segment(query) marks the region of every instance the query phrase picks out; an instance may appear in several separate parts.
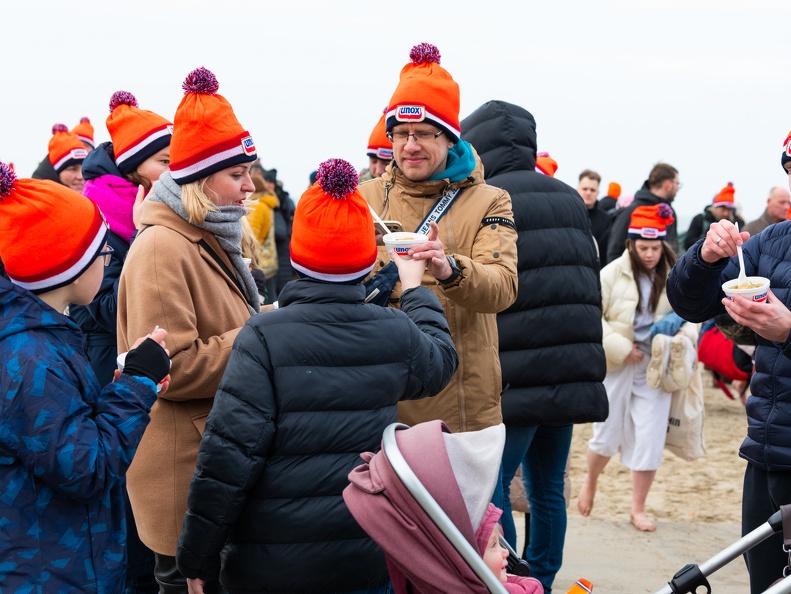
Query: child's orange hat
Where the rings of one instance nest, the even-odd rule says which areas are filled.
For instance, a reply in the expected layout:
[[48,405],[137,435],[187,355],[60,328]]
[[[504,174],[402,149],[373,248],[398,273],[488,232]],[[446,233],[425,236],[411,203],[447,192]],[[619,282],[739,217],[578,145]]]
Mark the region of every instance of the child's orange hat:
[[733,209],[735,205],[734,199],[735,191],[733,185],[730,181],[713,199],[713,206],[718,207],[725,207]]
[[191,71],[182,85],[185,94],[175,113],[171,149],[170,173],[175,182],[182,185],[207,177],[213,173],[240,164],[255,161],[257,157],[254,143],[250,134],[239,123],[229,102],[222,96],[218,94],[219,84],[214,74],[204,67]]
[[0,255],[11,282],[35,293],[47,292],[69,284],[81,275],[97,258],[105,243],[108,228],[97,205],[80,194],[61,184],[47,180],[19,179],[8,165],[0,162],[0,230]]
[[649,206],[639,206],[632,212],[628,232],[628,238],[633,239],[664,239],[666,236],[666,227],[674,222],[673,212],[671,207],[666,202]]
[[49,142],[48,149],[48,159],[51,164],[57,173],[59,173],[69,166],[82,163],[88,153],[85,147],[76,134],[70,132],[64,124],[55,124],[52,129],[52,137]]
[[617,200],[620,196],[622,190],[620,184],[614,182],[610,182],[608,186],[607,196],[611,197]]
[[393,152],[392,143],[386,135],[385,120],[385,114],[383,113],[373,130],[369,138],[367,152],[367,156],[389,161],[393,159]]
[[373,269],[377,255],[372,216],[367,202],[357,189],[358,175],[354,167],[343,159],[329,159],[321,164],[318,169],[317,180],[300,198],[294,215],[290,251],[292,265],[300,273],[319,280],[337,282],[347,282],[361,279]]
[[112,96],[109,103],[110,113],[105,122],[111,137],[117,168],[124,174],[132,173],[143,161],[170,145],[173,125],[163,117],[151,111],[139,109],[138,103],[133,94],[125,91],[117,91]]
[[426,43],[422,43],[413,47],[410,53],[411,62],[401,69],[400,81],[389,103],[386,116],[386,128],[388,132],[399,123],[427,122],[440,128],[447,133],[452,142],[457,143],[461,135],[459,119],[460,103],[459,86],[445,69],[440,66],[440,52],[436,46]]
[[81,141],[88,144],[93,148],[95,147],[94,138],[94,129],[88,117],[82,117],[78,125],[71,130],[79,139]]
[[553,178],[558,168],[557,162],[550,156],[548,152],[539,152],[536,157],[536,171]]

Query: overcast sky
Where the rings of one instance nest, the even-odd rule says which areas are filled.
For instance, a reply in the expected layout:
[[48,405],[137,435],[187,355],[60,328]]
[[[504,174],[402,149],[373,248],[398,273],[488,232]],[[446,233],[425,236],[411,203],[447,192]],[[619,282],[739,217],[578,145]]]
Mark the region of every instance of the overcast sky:
[[602,174],[604,190],[609,181],[618,181],[627,194],[638,189],[653,164],[661,160],[678,167],[683,186],[675,205],[683,222],[699,211],[731,180],[747,221],[761,215],[770,186],[788,184],[779,164],[782,143],[790,127],[791,2],[787,0],[557,0],[553,2],[524,0],[385,2],[330,0],[203,0],[120,3],[106,0],[4,0],[0,49],[4,73],[0,106],[0,160],[14,162],[20,175],[29,176],[45,153],[54,122],[75,126],[82,115],[92,118],[98,142],[110,139],[104,125],[110,97],[115,90],[131,90],[141,105],[171,119],[182,95],[181,83],[189,71],[201,65],[213,71],[242,124],[251,132],[265,167],[276,167],[287,190],[297,199],[307,186],[309,172],[330,156],[347,159],[359,169],[365,166],[368,135],[391,96],[413,44],[431,42],[441,51],[443,65],[461,86],[461,118],[488,100],[501,99],[527,108],[537,119],[539,149],[548,151],[559,163],[557,177],[576,187],[579,171],[589,167]]

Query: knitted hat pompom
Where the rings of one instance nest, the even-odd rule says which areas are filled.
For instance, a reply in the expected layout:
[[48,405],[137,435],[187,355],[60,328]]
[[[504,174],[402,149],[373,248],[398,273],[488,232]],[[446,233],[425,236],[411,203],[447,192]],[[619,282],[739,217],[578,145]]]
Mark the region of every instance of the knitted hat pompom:
[[417,65],[427,63],[433,63],[440,64],[441,56],[438,48],[432,44],[423,42],[414,46],[411,50],[409,56],[413,64]]
[[342,159],[333,158],[323,162],[318,168],[317,180],[324,193],[335,199],[345,199],[355,191],[357,187],[359,177],[354,167],[348,162]]
[[13,169],[10,165],[0,162],[0,200],[3,200],[11,191],[17,178]]
[[91,123],[89,118],[86,116],[85,116],[80,119],[80,124],[89,124]]
[[59,132],[68,132],[69,130],[67,126],[61,123],[57,123],[53,125],[52,129],[52,133],[53,135]]
[[668,219],[673,217],[673,212],[671,207],[666,203],[660,203],[657,212],[658,216],[662,219]]
[[200,67],[190,72],[182,85],[185,94],[189,93],[205,95],[213,95],[217,93],[219,89],[219,83],[215,75],[210,71],[204,67]]
[[110,112],[112,112],[121,105],[127,105],[133,107],[139,107],[138,101],[132,93],[125,91],[116,91],[112,96],[110,100],[109,107]]

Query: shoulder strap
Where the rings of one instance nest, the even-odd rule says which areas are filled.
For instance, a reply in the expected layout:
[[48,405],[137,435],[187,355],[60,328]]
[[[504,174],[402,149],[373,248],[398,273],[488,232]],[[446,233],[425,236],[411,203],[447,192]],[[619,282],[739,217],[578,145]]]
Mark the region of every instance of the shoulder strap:
[[437,201],[432,209],[420,224],[414,233],[428,235],[430,227],[430,222],[438,222],[447,212],[461,190],[459,187],[445,192]]
[[225,263],[220,257],[209,245],[204,239],[200,239],[198,243],[212,258],[220,267],[227,276],[232,280],[243,296],[246,295],[239,280],[236,275]]

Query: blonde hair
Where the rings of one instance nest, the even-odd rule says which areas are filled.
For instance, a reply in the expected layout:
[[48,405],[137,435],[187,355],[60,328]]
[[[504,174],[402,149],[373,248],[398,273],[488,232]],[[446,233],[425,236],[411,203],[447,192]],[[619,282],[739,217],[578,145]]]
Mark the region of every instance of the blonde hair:
[[259,243],[255,236],[254,232],[246,216],[240,219],[242,232],[241,247],[242,257],[250,258],[253,267],[259,268]]
[[185,184],[181,187],[181,200],[189,219],[190,223],[198,225],[202,224],[209,212],[219,212],[218,208],[206,194],[203,188],[210,176],[196,181]]

